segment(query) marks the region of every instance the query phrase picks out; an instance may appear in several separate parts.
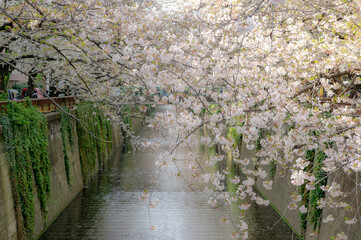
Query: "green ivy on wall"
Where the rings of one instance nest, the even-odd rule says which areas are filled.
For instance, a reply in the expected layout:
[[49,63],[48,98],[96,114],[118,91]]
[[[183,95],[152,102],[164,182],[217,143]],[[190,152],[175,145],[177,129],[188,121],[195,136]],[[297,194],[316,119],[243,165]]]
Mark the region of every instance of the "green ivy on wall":
[[269,174],[269,178],[270,180],[274,180],[274,178],[276,174],[277,169],[277,165],[275,161],[276,160],[272,160],[270,164]]
[[310,191],[306,189],[305,184],[302,185],[299,190],[299,194],[302,196],[301,205],[306,205],[304,206],[308,209],[308,213],[299,213],[301,226],[301,231],[305,234],[308,222],[309,221],[313,226],[314,232],[320,226],[319,224],[321,219],[322,209],[318,208],[317,200],[325,197],[325,192],[320,187],[327,184],[327,179],[325,173],[322,169],[323,163],[322,165],[323,160],[327,157],[325,153],[321,151],[313,149],[306,151],[306,160],[311,163],[303,170],[307,172],[313,168],[313,173],[316,179],[316,183],[313,190]]
[[227,137],[233,139],[235,143],[235,146],[232,147],[237,148],[238,148],[239,151],[240,149],[241,142],[242,136],[242,134],[237,133],[237,132],[236,128],[232,127],[229,127]]
[[109,153],[112,148],[112,128],[109,121],[106,118],[102,111],[97,108],[90,102],[81,102],[77,107],[77,116],[80,121],[76,125],[78,140],[79,149],[82,171],[83,180],[87,182],[96,168],[97,161],[99,166],[103,165],[105,160],[106,154]]
[[146,113],[148,117],[151,113],[153,109],[153,105],[151,104],[147,104],[145,105],[147,108],[147,110]]
[[[132,129],[132,122],[131,118],[129,114],[130,114],[130,109],[129,105],[123,105],[121,111],[121,116],[123,123],[127,125],[128,127],[128,129]],[[122,133],[124,137],[127,137],[127,132],[122,129]]]
[[68,153],[68,146],[70,146],[72,150],[73,149],[74,143],[73,129],[74,123],[73,119],[67,114],[65,112],[69,113],[69,109],[63,107],[63,111],[59,110],[60,114],[61,114],[60,123],[60,128],[62,140],[63,148],[64,163],[65,165],[66,174],[68,185],[71,186],[70,163],[70,161]]
[[[304,205],[308,210],[309,200],[309,193],[310,191],[306,189],[306,184],[304,184],[300,186],[299,190],[299,194],[302,196],[301,205]],[[307,172],[312,168],[314,160],[315,155],[315,151],[314,149],[312,150],[307,150],[306,153],[305,157],[309,164],[309,165],[303,170]],[[308,219],[307,219],[309,210],[308,212],[304,213],[299,212],[300,222],[301,226],[301,230],[304,236],[307,228]]]
[[[308,206],[309,196],[309,192],[306,188],[304,183],[303,185],[300,186],[299,193],[302,197],[301,203],[300,204],[305,206],[307,210]],[[307,212],[305,213],[299,212],[300,222],[300,224],[302,235],[305,235],[307,227]]]
[[262,138],[263,140],[264,134],[264,129],[260,129],[258,134],[258,138],[256,142],[256,149],[257,151],[261,150],[262,147],[261,142]]
[[0,124],[2,125],[5,150],[7,154],[7,159],[10,167],[12,184],[18,223],[18,236],[24,236],[27,238],[34,238],[34,194],[33,183],[35,183],[36,188],[41,210],[46,219],[46,205],[50,195],[50,165],[48,155],[48,135],[47,122],[43,114],[39,113],[35,107],[31,106],[30,102],[24,103],[9,103],[7,107],[7,113],[0,116]]
[[326,154],[322,151],[316,151],[315,154],[314,164],[314,168],[313,172],[316,179],[315,189],[310,192],[310,198],[309,203],[311,208],[310,215],[310,222],[314,224],[313,230],[316,230],[319,226],[323,209],[318,207],[317,201],[320,199],[325,197],[325,193],[321,188],[321,186],[325,186],[327,183],[327,178],[325,178],[326,174],[322,169],[323,163],[322,165],[323,160],[327,158]]

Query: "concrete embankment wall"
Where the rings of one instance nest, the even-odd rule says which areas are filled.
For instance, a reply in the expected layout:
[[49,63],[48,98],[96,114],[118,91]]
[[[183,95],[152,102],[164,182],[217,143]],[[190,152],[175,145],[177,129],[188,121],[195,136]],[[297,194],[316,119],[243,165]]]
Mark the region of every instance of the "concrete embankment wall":
[[[273,179],[273,187],[270,191],[263,186],[264,179],[256,178],[256,188],[265,198],[269,200],[272,206],[289,226],[298,234],[298,236],[306,240],[327,240],[334,239],[338,233],[345,233],[349,240],[357,240],[361,239],[361,222],[351,225],[347,225],[345,222],[345,218],[351,219],[354,216],[359,214],[361,201],[360,186],[356,187],[360,183],[361,176],[355,176],[355,174],[347,174],[342,171],[339,171],[330,175],[327,180],[330,185],[334,180],[341,185],[341,191],[345,193],[345,202],[350,203],[350,206],[345,208],[340,208],[330,207],[327,203],[323,211],[321,217],[319,228],[314,229],[314,225],[310,223],[309,217],[308,216],[307,226],[305,231],[301,230],[301,221],[298,209],[296,210],[292,210],[288,209],[288,205],[292,202],[290,196],[294,193],[298,193],[299,189],[290,183],[291,171],[286,169],[279,165],[277,165]],[[246,144],[242,141],[240,148],[241,159],[256,159],[256,151],[247,149]],[[270,165],[260,165],[256,167],[270,173]],[[327,223],[323,223],[323,219],[324,219],[331,214],[336,220]],[[251,164],[246,168],[254,170],[256,165],[250,160]],[[325,200],[328,197],[328,193],[326,193]]]
[[[256,185],[257,189],[263,196],[269,200],[272,206],[283,218],[296,233],[300,235],[300,223],[298,213],[295,211],[290,211],[287,207],[290,202],[290,197],[293,192],[297,192],[297,189],[292,185],[291,185],[289,180],[290,176],[289,172],[280,173],[281,168],[277,167],[275,175],[273,179],[273,186],[272,190],[267,190],[263,185],[264,179],[256,178]],[[251,170],[255,170],[255,165],[252,159],[256,159],[255,155],[256,149],[250,150],[246,148],[246,144],[242,141],[240,155],[241,153],[241,159],[249,159],[250,163],[247,168]],[[267,173],[271,172],[269,170],[270,166],[260,165],[262,166],[258,166],[258,169],[266,171]]]
[[6,155],[3,150],[1,150],[0,157],[0,240],[11,239],[17,239],[17,226],[15,213],[14,202],[12,193],[12,189],[10,177],[10,171],[9,166],[7,162]]
[[[338,233],[343,232],[347,235],[349,240],[357,240],[361,239],[361,228],[360,217],[361,199],[360,182],[361,176],[359,173],[356,177],[356,173],[348,174],[342,171],[338,171],[330,176],[328,180],[329,185],[335,179],[341,186],[341,190],[344,194],[344,197],[349,205],[349,207],[343,208],[334,208],[327,205],[323,211],[323,218],[325,218],[331,214],[335,218],[334,222],[325,224],[321,224],[320,231],[319,236],[320,234],[319,240],[326,239],[331,239],[331,236],[334,236]],[[351,219],[356,215],[358,219],[357,223],[348,226],[345,222],[345,218]]]
[[[73,134],[74,146],[68,149],[68,153],[70,165],[71,186],[68,185],[65,167],[64,159],[62,138],[60,130],[60,113],[51,113],[46,115],[48,123],[48,153],[51,166],[50,175],[51,182],[50,184],[51,194],[47,206],[47,216],[45,220],[40,209],[40,203],[36,191],[35,182],[34,184],[35,216],[35,226],[34,230],[35,236],[39,236],[56,218],[61,212],[77,195],[82,189],[85,184],[83,181],[79,152],[77,131],[74,123]],[[8,164],[3,145],[0,150],[0,240],[13,239],[18,239],[16,216],[10,173],[10,169]],[[105,154],[107,159],[111,158],[113,154],[119,150],[123,144],[124,140],[119,126],[112,126],[112,136],[113,146],[111,150]],[[132,118],[132,127],[135,132],[139,130],[142,124],[142,118]],[[96,164],[97,168],[94,172],[96,174],[99,166],[98,161]]]

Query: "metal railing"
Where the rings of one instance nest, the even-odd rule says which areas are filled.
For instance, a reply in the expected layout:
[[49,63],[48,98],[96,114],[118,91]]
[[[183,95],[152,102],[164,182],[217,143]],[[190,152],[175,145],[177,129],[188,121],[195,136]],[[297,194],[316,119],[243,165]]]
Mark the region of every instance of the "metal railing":
[[[54,111],[58,108],[57,105],[64,106],[68,108],[70,108],[74,106],[75,102],[75,100],[73,96],[69,96],[65,97],[60,97],[46,98],[34,99],[30,99],[31,105],[36,106],[38,111],[44,113],[46,113]],[[19,103],[29,101],[27,100],[10,100],[8,101],[0,101],[0,112],[6,112],[7,110],[7,104],[10,102],[14,102]]]

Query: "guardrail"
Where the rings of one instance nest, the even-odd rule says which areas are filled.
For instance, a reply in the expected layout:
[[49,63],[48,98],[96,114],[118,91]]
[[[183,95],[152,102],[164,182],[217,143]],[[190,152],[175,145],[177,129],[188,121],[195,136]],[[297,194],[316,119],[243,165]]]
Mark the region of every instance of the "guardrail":
[[[33,99],[29,99],[32,105],[37,107],[38,111],[41,112],[46,113],[54,111],[58,108],[57,105],[64,106],[68,108],[70,108],[74,106],[75,102],[75,100],[73,96],[69,96],[65,97],[55,97],[49,98]],[[10,102],[15,102],[19,103],[29,101],[29,100],[10,100],[8,101],[0,101],[0,112],[6,112],[7,110],[7,104]]]

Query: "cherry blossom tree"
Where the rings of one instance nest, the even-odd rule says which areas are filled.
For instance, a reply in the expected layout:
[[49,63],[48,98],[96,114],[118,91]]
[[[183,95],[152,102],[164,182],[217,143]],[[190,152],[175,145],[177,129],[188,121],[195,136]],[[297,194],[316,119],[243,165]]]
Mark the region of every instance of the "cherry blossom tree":
[[[273,183],[266,169],[273,164],[282,169],[279,173],[291,172],[283,179],[296,187],[302,188],[303,192],[292,196],[288,207],[305,215],[307,207],[301,200],[312,191],[322,191],[325,195],[317,200],[318,209],[325,207],[348,209],[346,224],[355,224],[358,220],[359,209],[347,202],[351,193],[357,191],[358,182],[357,177],[361,169],[360,142],[360,89],[361,85],[360,48],[361,1],[357,0],[303,0],[260,0],[236,1],[226,0],[174,1],[171,6],[163,6],[158,2],[146,1],[94,0],[56,1],[1,0],[0,5],[0,64],[18,70],[32,78],[38,73],[46,75],[55,83],[62,81],[79,97],[89,99],[108,108],[113,119],[122,121],[113,112],[119,112],[124,103],[165,103],[178,105],[178,113],[160,113],[148,124],[156,130],[166,128],[172,138],[172,146],[156,167],[163,172],[169,164],[176,164],[175,148],[200,142],[207,146],[218,145],[222,150],[217,155],[210,158],[207,164],[212,165],[226,160],[225,152],[231,152],[234,160],[242,169],[242,179],[236,178],[231,180],[238,188],[235,196],[224,194],[225,185],[222,181],[228,173],[224,168],[212,174],[202,172],[195,154],[190,151],[189,158],[193,177],[210,184],[219,197],[210,200],[211,205],[225,204],[247,197],[258,204],[269,205],[253,188],[256,178],[263,180],[263,187],[271,190]],[[254,151],[255,157],[251,159],[242,158],[236,140],[226,135],[231,127],[242,136],[242,144],[248,149]],[[125,93],[122,97],[110,95],[112,87],[131,87],[144,88],[144,95],[135,99],[132,91]],[[334,176],[338,173],[343,173],[354,182],[354,187],[344,192]],[[237,238],[247,238],[247,224],[241,219],[233,236]],[[138,146],[158,148],[158,143],[138,140]],[[195,132],[204,126],[208,133],[199,140]],[[158,89],[165,89],[169,95],[160,97]],[[150,197],[149,204],[154,205],[147,190],[141,198]],[[324,219],[325,223],[335,218],[331,215]],[[18,63],[25,64],[25,68],[19,69]],[[249,206],[246,202],[242,207],[246,211]],[[340,233],[337,238],[342,239],[345,233]],[[183,181],[191,182],[182,175]]]
[[[192,144],[198,140],[192,135],[196,129],[206,125],[210,133],[200,140],[207,145],[217,144],[233,154],[234,161],[244,166],[242,173],[246,175],[245,180],[238,185],[237,198],[244,199],[246,195],[259,204],[269,204],[252,189],[256,178],[264,179],[264,188],[272,189],[272,181],[267,178],[266,165],[275,164],[292,173],[288,180],[295,186],[304,186],[304,193],[293,195],[289,208],[304,214],[307,210],[305,204],[300,203],[304,196],[313,191],[323,191],[323,197],[316,199],[317,209],[322,209],[327,203],[330,208],[350,209],[346,224],[357,223],[358,206],[352,205],[351,193],[357,190],[357,177],[359,169],[359,124],[360,50],[360,1],[244,1],[240,2],[224,1],[202,1],[193,5],[182,6],[185,12],[178,12],[180,20],[175,20],[176,27],[168,30],[172,44],[168,50],[172,57],[172,66],[158,73],[157,77],[166,86],[177,93],[163,99],[181,106],[186,110],[177,115],[169,113],[158,115],[153,124],[157,129],[161,123],[174,137],[174,147]],[[248,148],[256,151],[254,159],[241,159],[234,140],[227,138],[225,134],[230,127],[235,127],[238,133],[243,134],[243,141]],[[225,198],[223,180],[227,172],[221,171],[212,175],[204,174],[198,166],[194,175],[213,185],[215,191],[219,192],[220,199]],[[354,187],[344,192],[334,176],[341,172],[354,182]],[[176,159],[171,150],[165,157],[166,161],[156,165],[160,170]],[[220,155],[210,159],[210,164],[224,161],[224,156]],[[187,89],[191,93],[180,98],[179,93]],[[245,227],[239,227],[241,236],[246,236]],[[212,102],[216,104],[218,112],[210,110]],[[224,202],[230,202],[233,198],[227,197]],[[213,198],[212,205],[220,204]],[[345,233],[340,233],[337,238],[342,238]],[[249,165],[259,167],[250,170]],[[203,108],[205,115],[200,114]],[[315,159],[322,160],[316,163]]]

